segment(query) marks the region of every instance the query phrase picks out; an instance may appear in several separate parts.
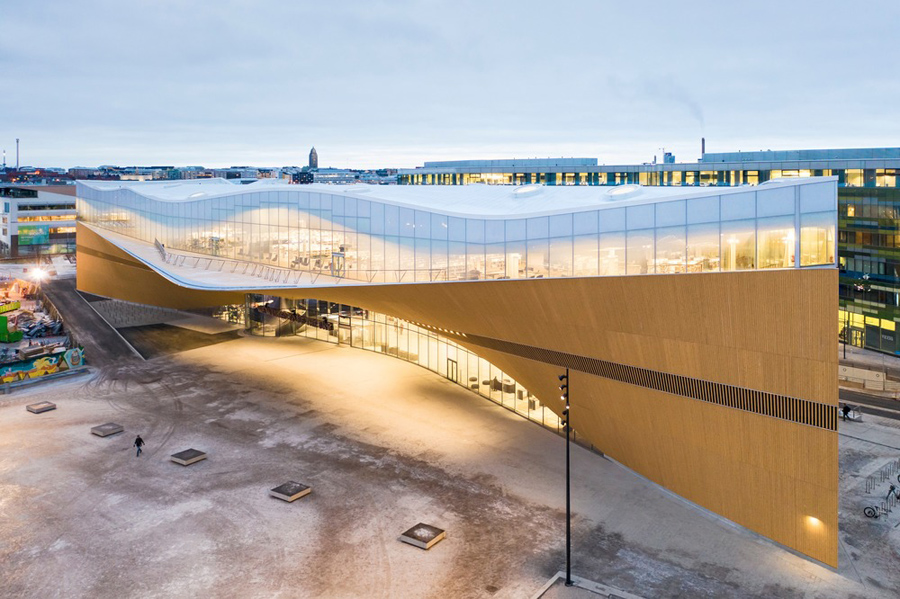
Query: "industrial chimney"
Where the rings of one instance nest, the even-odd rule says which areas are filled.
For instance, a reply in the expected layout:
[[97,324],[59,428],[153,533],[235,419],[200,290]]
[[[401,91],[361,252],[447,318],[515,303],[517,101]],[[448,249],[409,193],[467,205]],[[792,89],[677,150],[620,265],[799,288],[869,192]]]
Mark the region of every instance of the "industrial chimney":
[[16,138],[16,170],[18,173],[20,164],[19,163],[19,138]]
[[706,152],[705,137],[701,137],[701,159]]

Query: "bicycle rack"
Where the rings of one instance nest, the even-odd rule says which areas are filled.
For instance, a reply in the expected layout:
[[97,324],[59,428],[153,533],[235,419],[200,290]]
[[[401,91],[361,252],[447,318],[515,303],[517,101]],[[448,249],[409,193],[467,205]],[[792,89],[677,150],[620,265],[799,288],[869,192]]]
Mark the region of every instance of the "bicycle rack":
[[900,475],[900,459],[895,459],[884,465],[875,473],[866,477],[866,485],[865,489],[867,494],[873,492],[878,485],[886,481],[892,481],[898,475]]

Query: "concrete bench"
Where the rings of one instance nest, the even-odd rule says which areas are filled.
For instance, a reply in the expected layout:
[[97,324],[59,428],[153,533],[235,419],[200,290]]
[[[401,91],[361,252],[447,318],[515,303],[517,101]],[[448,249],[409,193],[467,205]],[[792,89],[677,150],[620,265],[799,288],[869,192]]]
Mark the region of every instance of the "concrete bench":
[[91,433],[101,437],[105,437],[122,432],[124,431],[124,427],[119,424],[110,422],[100,425],[91,428]]
[[406,531],[399,537],[401,541],[423,549],[427,550],[446,537],[446,531],[442,529],[429,525],[423,523],[419,523]]
[[56,408],[56,404],[48,401],[31,404],[26,406],[27,411],[37,414],[57,409]]
[[278,498],[288,502],[292,502],[311,493],[311,488],[295,481],[289,481],[269,491],[270,496]]
[[206,459],[208,455],[204,452],[191,448],[170,456],[171,461],[182,465],[187,466]]

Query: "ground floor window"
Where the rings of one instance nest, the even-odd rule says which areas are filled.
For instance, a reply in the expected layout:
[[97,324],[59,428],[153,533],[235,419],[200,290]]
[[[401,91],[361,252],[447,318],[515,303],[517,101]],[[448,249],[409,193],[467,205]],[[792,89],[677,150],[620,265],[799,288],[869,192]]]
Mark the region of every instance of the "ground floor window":
[[526,418],[558,432],[561,428],[559,418],[526,389],[496,366],[449,339],[396,317],[359,308],[313,299],[295,300],[266,295],[248,294],[244,306],[222,306],[214,315],[230,322],[241,322],[250,334],[265,336],[299,336],[390,355],[426,368],[453,382],[497,403]]
[[839,337],[841,342],[852,346],[900,355],[900,341],[897,334],[897,323],[892,320],[840,309],[839,314]]

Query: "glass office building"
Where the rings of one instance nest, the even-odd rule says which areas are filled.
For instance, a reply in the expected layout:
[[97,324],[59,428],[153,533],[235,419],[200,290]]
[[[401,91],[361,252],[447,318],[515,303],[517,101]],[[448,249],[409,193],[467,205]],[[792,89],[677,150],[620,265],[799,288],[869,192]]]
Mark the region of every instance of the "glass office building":
[[838,316],[842,338],[853,345],[900,355],[900,342],[896,330],[900,315],[900,229],[897,218],[900,199],[900,148],[865,148],[811,150],[705,153],[698,162],[630,165],[599,165],[596,158],[429,162],[419,168],[399,171],[399,183],[410,185],[461,185],[475,183],[515,185],[537,183],[553,186],[612,186],[632,184],[669,187],[713,187],[752,186],[779,179],[831,176],[837,179],[840,213],[837,245],[840,273],[840,310]]

